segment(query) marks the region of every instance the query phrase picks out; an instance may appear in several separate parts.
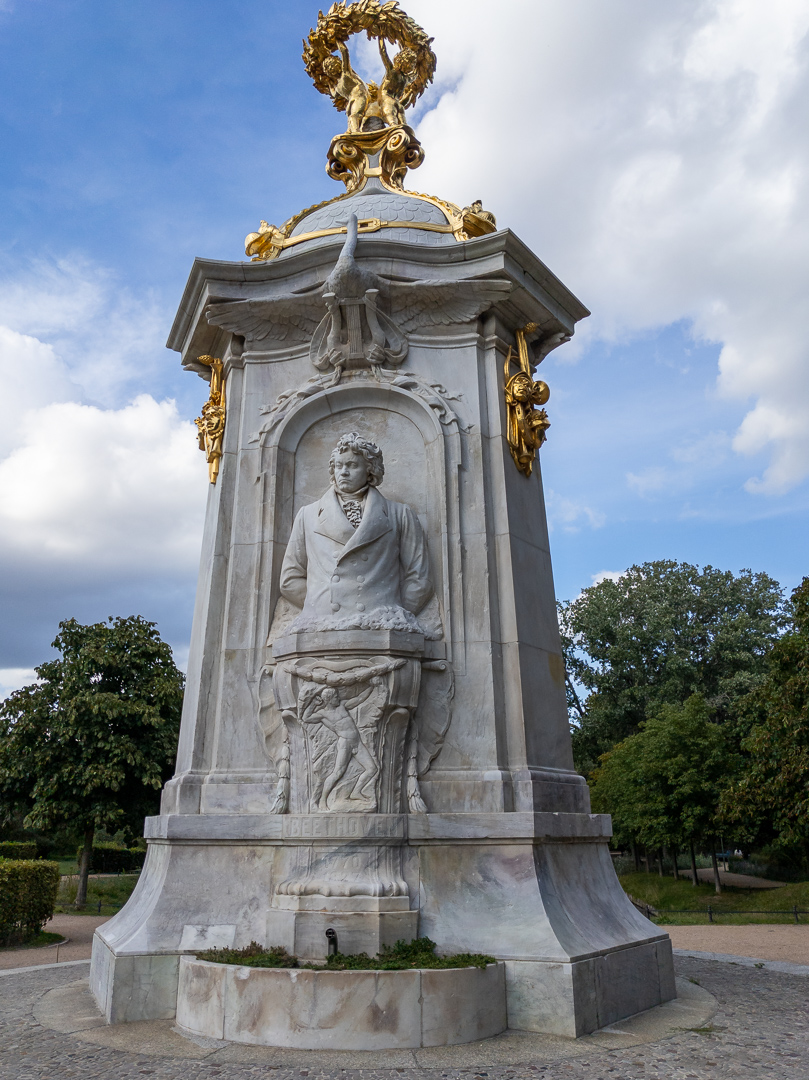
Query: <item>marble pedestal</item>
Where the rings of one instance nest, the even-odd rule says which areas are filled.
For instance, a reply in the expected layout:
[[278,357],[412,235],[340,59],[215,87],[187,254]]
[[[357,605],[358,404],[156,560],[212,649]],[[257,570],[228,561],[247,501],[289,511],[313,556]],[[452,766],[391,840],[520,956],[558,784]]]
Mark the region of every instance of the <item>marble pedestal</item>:
[[[176,774],[163,791],[161,814],[145,823],[149,850],[140,882],[127,906],[95,934],[92,989],[110,1022],[175,1016],[180,958],[213,946],[282,945],[305,956],[326,955],[325,928],[336,928],[341,949],[371,951],[400,937],[429,936],[442,952],[483,951],[504,962],[509,1026],[576,1037],[675,996],[669,937],[639,914],[619,886],[608,851],[609,819],[589,813],[588,787],[573,767],[539,458],[529,478],[516,467],[509,446],[503,375],[518,328],[537,326],[536,360],[568,336],[587,310],[509,230],[458,243],[451,233],[413,229],[413,221],[446,222],[439,204],[368,183],[361,193],[319,210],[299,227],[335,231],[292,247],[272,263],[196,262],[170,339],[188,369],[209,375],[199,355],[222,357],[228,408],[219,478],[210,488]],[[414,626],[369,630],[358,616],[370,586],[360,550],[328,599],[360,629],[349,668],[391,660],[376,726],[378,774],[352,757],[333,794],[313,778],[301,682],[326,684],[344,662],[334,641],[295,631],[280,588],[282,564],[299,511],[324,499],[330,454],[341,434],[355,430],[381,447],[386,465],[380,492],[416,519],[427,546],[433,593]],[[336,296],[333,277],[348,214],[388,222],[384,231],[359,238],[354,260],[377,284],[362,297]],[[337,309],[348,327],[352,368],[325,371],[328,340],[338,340]],[[342,684],[340,698],[363,733],[372,726]],[[362,319],[374,321],[375,367],[362,366],[371,342]],[[398,287],[425,300],[396,307]],[[349,812],[357,792],[365,799],[360,812]],[[342,767],[329,764],[320,772],[335,777]]]
[[[281,910],[260,899],[271,895],[273,868],[284,864],[284,847],[300,843],[301,833],[320,834],[353,827],[360,815],[210,816],[205,823],[206,839],[200,838],[198,815],[169,815],[148,820],[149,852],[143,878],[126,908],[96,932],[91,980],[94,992],[111,1023],[175,1015],[179,956],[214,946],[244,946],[252,940],[283,945],[315,960],[326,957],[325,928],[335,927],[342,951],[365,951],[371,933],[381,945],[417,934],[434,939],[441,953],[468,951],[489,953],[505,961],[509,1027],[576,1037],[668,1000],[675,993],[670,938],[638,912],[617,884],[608,849],[609,819],[601,815],[557,813],[370,815],[366,831],[400,839],[409,892],[397,912],[378,900],[378,911],[305,910],[315,898],[302,898],[304,910]],[[367,897],[357,903],[372,906]]]

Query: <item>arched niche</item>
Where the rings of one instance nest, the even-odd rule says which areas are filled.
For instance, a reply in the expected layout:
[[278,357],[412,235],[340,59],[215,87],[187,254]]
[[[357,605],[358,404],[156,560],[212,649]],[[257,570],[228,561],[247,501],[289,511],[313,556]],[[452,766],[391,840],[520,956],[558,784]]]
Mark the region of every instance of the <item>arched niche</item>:
[[444,629],[444,642],[434,644],[436,655],[450,655],[452,636],[451,599],[452,563],[452,506],[457,504],[457,466],[460,461],[460,438],[456,423],[444,424],[430,404],[409,390],[383,383],[351,381],[329,388],[295,405],[275,428],[261,438],[261,471],[263,483],[262,522],[262,558],[257,646],[264,644],[278,597],[280,567],[294,518],[300,507],[318,499],[329,486],[328,459],[340,435],[353,430],[379,444],[385,461],[385,477],[380,489],[387,498],[409,504],[418,516],[428,541],[441,619]]

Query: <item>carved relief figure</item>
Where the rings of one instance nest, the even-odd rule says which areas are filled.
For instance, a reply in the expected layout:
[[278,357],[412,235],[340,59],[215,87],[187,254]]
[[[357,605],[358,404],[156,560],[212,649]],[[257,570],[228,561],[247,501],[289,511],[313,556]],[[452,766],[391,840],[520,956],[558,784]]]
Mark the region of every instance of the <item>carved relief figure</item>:
[[300,722],[304,725],[321,724],[336,737],[336,753],[329,775],[317,770],[317,783],[312,795],[312,800],[321,811],[327,811],[329,796],[344,776],[352,758],[356,758],[360,771],[348,795],[348,799],[373,800],[374,795],[373,785],[380,769],[377,760],[363,741],[354,719],[341,699],[338,690],[330,687],[316,688],[305,702],[302,694],[300,706]]
[[319,501],[303,508],[296,517],[281,570],[280,594],[302,611],[289,627],[287,633],[341,629],[377,629],[424,632],[416,618],[434,594],[427,544],[415,514],[408,506],[387,499],[377,490],[385,471],[380,448],[354,432],[341,437],[329,460],[331,487]]

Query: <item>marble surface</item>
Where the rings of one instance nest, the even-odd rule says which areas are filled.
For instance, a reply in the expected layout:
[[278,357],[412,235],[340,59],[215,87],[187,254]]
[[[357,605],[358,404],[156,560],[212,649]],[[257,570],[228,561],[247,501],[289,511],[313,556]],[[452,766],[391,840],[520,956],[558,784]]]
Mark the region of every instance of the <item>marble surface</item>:
[[[140,882],[127,907],[97,932],[91,985],[108,1018],[148,1019],[173,1008],[180,957],[202,939],[294,944],[314,952],[328,911],[350,941],[381,941],[396,919],[449,951],[484,950],[508,964],[508,1002],[528,1028],[577,1034],[673,995],[668,939],[634,909],[618,885],[608,852],[609,823],[590,811],[587,785],[573,770],[540,461],[529,480],[514,467],[505,438],[502,368],[516,329],[534,320],[541,340],[570,332],[587,311],[542,262],[509,232],[436,246],[415,229],[402,239],[385,231],[346,247],[343,236],[308,242],[266,265],[196,261],[169,343],[193,371],[202,352],[223,357],[229,407],[219,479],[210,489],[176,774],[163,791],[161,815],[147,823],[150,850]],[[407,557],[387,583],[425,632],[352,629],[354,657],[334,649],[333,630],[294,630],[297,598],[282,595],[282,569],[297,515],[317,515],[337,437],[349,430],[378,445],[385,460],[384,480],[374,489],[390,505],[404,506],[423,539],[421,565],[429,568],[432,598],[406,604]],[[284,297],[304,297],[309,323],[323,318],[325,284],[340,277],[344,319],[361,318],[344,340],[311,352],[308,333],[280,314]],[[368,305],[350,304],[353,281],[374,283],[373,305],[408,338],[406,362],[395,368],[371,347]],[[385,736],[372,741],[371,696],[360,702],[362,680],[338,686],[341,663],[352,679],[380,657],[404,662],[375,677]],[[357,737],[330,696],[305,717],[315,725],[346,728],[331,744],[323,731],[302,733],[301,681],[325,687],[331,679]],[[328,581],[323,602],[369,606],[359,595],[370,545],[343,583]],[[334,910],[333,898],[350,895],[408,900],[408,910]],[[335,361],[327,377],[312,365],[324,349]],[[418,316],[411,319],[400,298],[411,287]],[[291,896],[323,898],[320,907],[282,901]],[[389,640],[371,645],[360,635],[389,632]],[[418,648],[397,647],[395,633]]]
[[493,964],[484,969],[472,968],[438,970],[333,972],[290,969],[262,969],[210,963],[185,956],[180,962],[177,1008],[177,1027],[195,1035],[241,1043],[315,1050],[374,1050],[454,1045],[494,1036],[507,1027],[504,964]]

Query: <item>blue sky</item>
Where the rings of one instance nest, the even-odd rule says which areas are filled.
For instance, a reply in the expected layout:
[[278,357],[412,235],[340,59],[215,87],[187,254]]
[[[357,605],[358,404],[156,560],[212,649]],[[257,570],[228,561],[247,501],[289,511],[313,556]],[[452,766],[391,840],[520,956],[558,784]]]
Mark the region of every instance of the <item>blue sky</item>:
[[[809,373],[807,342],[809,13],[797,0],[764,7],[734,0],[649,5],[645,0],[505,1],[495,8],[476,0],[416,0],[404,6],[435,37],[438,77],[412,116],[428,156],[410,186],[465,204],[480,196],[594,311],[573,342],[549,356],[541,372],[551,388],[549,441],[542,452],[558,596],[573,597],[599,574],[657,557],[768,571],[790,589],[809,571]],[[344,120],[312,87],[300,61],[301,41],[318,15],[309,3],[79,0],[0,0],[0,374],[0,548],[4,564],[0,688],[20,685],[46,656],[60,618],[98,619],[137,612],[155,620],[182,660],[188,639],[207,480],[192,428],[206,389],[163,346],[193,258],[243,259],[243,238],[264,218],[276,223],[340,190],[324,171],[326,148]],[[368,48],[357,42],[357,63],[370,72]]]

